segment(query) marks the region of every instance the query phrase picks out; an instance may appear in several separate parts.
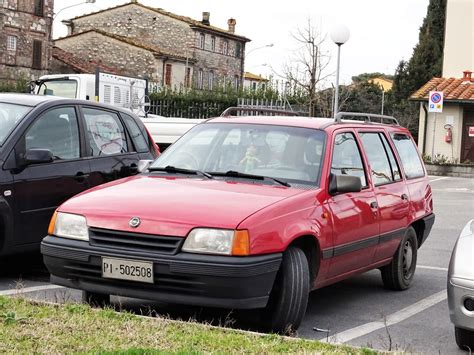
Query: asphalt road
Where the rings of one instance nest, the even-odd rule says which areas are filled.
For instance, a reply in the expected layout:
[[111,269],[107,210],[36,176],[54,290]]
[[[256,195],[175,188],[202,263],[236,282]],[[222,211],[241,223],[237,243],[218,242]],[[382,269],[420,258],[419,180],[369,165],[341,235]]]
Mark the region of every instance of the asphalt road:
[[[297,336],[307,338],[386,350],[403,350],[420,353],[467,354],[457,348],[454,338],[454,329],[449,319],[446,297],[447,268],[454,244],[462,228],[468,220],[474,218],[474,179],[431,177],[435,205],[436,221],[429,238],[419,251],[417,269],[414,284],[409,290],[400,292],[384,290],[379,271],[372,271],[311,293],[307,312]],[[39,257],[30,255],[3,260],[0,264],[0,295],[24,293],[27,297],[57,302],[80,302],[80,292],[48,284],[48,275]],[[118,309],[125,309],[146,315],[164,315],[177,319],[189,319],[247,329],[258,330],[256,312],[233,312],[214,309],[203,309],[195,307],[187,307],[114,297],[112,300]]]

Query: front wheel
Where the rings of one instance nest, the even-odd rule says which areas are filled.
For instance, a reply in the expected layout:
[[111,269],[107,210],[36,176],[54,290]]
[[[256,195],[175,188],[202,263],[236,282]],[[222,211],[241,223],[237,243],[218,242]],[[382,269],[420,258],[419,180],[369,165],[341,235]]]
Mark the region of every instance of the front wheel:
[[474,331],[470,331],[462,328],[455,327],[455,336],[456,342],[459,348],[463,350],[468,350],[473,351],[474,349]]
[[88,304],[92,307],[102,307],[109,306],[110,304],[110,295],[96,293],[87,291],[83,291],[82,294],[82,302],[86,304]]
[[418,249],[416,231],[410,226],[406,231],[404,236],[395,254],[391,263],[381,268],[381,271],[383,283],[386,288],[396,290],[403,290],[407,289],[411,286],[415,272],[417,260],[417,251]]
[[276,278],[267,306],[263,309],[262,314],[263,321],[270,331],[281,333],[290,333],[298,328],[306,311],[309,295],[310,279],[308,261],[305,254],[300,248],[294,247],[289,247],[283,255],[282,264]]

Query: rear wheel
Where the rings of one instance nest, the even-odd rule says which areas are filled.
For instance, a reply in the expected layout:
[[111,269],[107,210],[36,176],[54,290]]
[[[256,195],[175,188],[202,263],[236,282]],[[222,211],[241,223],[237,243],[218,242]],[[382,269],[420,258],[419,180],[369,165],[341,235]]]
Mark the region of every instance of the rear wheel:
[[262,314],[263,322],[271,331],[279,333],[290,333],[298,328],[306,311],[308,301],[310,281],[310,277],[308,263],[305,253],[299,248],[295,247],[289,247],[285,252],[283,256],[282,264],[276,278],[267,306],[263,309]]
[[411,285],[415,274],[417,259],[417,251],[418,249],[416,231],[410,226],[406,231],[404,236],[395,254],[391,263],[381,268],[381,271],[383,283],[386,288],[396,290],[403,290],[408,289]]
[[455,327],[455,337],[458,347],[464,350],[474,351],[474,331],[470,331],[462,328]]
[[86,304],[88,304],[92,307],[104,307],[110,305],[110,295],[105,294],[101,294],[87,291],[83,291],[82,294],[82,302]]

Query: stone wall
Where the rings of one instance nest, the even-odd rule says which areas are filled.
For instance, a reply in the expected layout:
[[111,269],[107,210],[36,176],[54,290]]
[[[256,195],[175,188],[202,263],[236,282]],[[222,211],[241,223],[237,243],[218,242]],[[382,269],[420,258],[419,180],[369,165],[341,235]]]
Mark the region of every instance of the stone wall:
[[55,41],[55,44],[62,49],[72,53],[86,61],[91,60],[99,61],[108,66],[118,69],[121,75],[130,76],[143,77],[147,75],[153,80],[157,81],[161,80],[162,61],[154,56],[152,52],[103,35],[95,32],[89,32],[82,34],[63,38]]
[[[34,13],[34,1],[24,0],[4,0],[0,10],[0,80],[15,80],[21,77],[28,79],[33,79],[43,74],[48,70],[51,59],[52,50],[51,29],[54,1],[52,0],[44,0],[44,9],[43,16],[36,16]],[[42,42],[42,48],[41,69],[37,70],[31,69],[33,62],[33,40],[38,40]],[[16,37],[16,50],[7,50],[7,40],[8,36],[12,36]]]

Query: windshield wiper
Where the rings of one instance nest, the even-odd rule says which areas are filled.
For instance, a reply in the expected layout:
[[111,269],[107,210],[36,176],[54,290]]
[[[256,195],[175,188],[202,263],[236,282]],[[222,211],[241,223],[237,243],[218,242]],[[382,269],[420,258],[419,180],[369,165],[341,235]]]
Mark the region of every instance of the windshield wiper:
[[230,170],[226,172],[212,172],[209,174],[216,176],[223,176],[236,177],[252,179],[259,180],[264,180],[266,179],[271,180],[277,183],[287,187],[291,187],[291,186],[288,182],[275,178],[267,176],[257,175],[244,173],[237,171]]
[[171,166],[167,165],[169,166],[163,167],[149,167],[148,170],[151,171],[162,171],[170,173],[187,174],[192,174],[201,176],[205,177],[209,179],[213,179],[213,176],[205,172],[199,170],[195,170],[182,168]]

